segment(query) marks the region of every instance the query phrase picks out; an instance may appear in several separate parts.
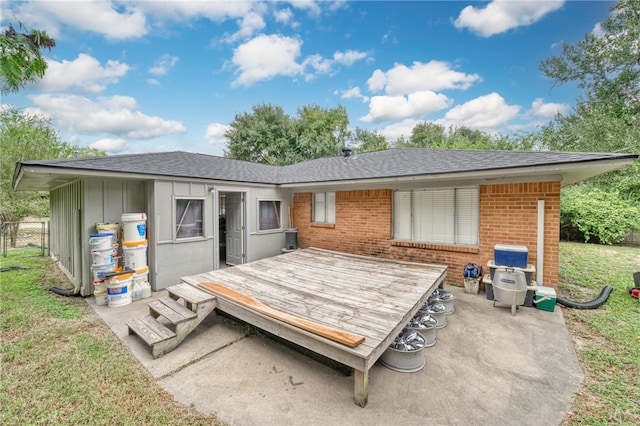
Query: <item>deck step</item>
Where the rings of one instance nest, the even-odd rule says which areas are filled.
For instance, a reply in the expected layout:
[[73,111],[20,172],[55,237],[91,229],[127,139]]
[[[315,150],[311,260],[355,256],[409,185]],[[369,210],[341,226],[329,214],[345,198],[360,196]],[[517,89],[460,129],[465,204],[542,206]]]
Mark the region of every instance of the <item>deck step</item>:
[[148,304],[152,317],[162,316],[175,325],[196,318],[197,314],[175,300],[169,297],[163,297]]
[[134,319],[128,322],[127,321],[128,333],[131,334],[135,333],[150,346],[153,346],[159,343],[167,340],[176,337],[176,333],[166,327],[150,315],[146,315],[146,316]]
[[170,297],[174,299],[181,298],[187,303],[197,305],[214,300],[216,296],[211,294],[197,288],[189,284],[182,283],[167,288]]

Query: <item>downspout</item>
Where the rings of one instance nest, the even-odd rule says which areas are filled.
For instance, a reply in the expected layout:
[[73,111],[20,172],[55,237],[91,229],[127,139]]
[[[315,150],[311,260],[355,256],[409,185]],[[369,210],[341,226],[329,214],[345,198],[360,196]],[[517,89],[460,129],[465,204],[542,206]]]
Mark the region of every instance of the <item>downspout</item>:
[[544,216],[545,200],[538,200],[537,213],[537,238],[536,273],[537,285],[541,286],[543,285],[544,263],[544,222],[545,214]]

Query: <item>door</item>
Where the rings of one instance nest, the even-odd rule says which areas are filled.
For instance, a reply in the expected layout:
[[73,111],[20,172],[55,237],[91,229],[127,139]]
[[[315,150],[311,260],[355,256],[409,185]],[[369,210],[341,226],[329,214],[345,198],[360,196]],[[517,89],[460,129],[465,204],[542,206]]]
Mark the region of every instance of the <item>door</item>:
[[226,228],[226,263],[229,265],[235,265],[242,264],[244,259],[244,194],[239,192],[230,192],[226,194],[225,208]]

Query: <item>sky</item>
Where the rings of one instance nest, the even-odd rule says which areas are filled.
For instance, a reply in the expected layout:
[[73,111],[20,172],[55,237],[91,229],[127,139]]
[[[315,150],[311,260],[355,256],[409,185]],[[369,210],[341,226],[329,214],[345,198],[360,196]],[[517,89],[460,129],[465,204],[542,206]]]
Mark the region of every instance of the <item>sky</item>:
[[265,104],[277,106],[293,118],[303,106],[316,105],[328,109],[345,106],[351,130],[357,127],[383,134],[390,142],[409,136],[415,124],[426,122],[477,129],[496,135],[529,130],[548,122],[556,113],[569,113],[581,91],[573,84],[558,86],[539,71],[540,61],[561,53],[561,42],[576,44],[588,33],[598,33],[613,3],[605,1],[524,0],[462,1],[227,1],[195,0],[175,1],[1,0],[1,28],[20,22],[28,29],[45,30],[56,42],[56,47],[43,53],[49,65],[44,79],[4,98],[0,104],[17,106],[23,112],[48,117],[62,140],[78,146],[96,148],[111,154],[122,154],[181,150],[223,156],[227,145],[223,134],[236,116],[251,112],[254,106]]

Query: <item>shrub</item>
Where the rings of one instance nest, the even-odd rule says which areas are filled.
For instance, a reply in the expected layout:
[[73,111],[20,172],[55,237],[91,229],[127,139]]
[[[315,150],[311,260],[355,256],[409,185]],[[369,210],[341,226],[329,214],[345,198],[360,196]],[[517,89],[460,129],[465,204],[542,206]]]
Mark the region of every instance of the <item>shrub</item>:
[[597,188],[589,188],[585,186],[577,186],[563,190],[561,204],[561,238],[568,240],[581,240],[585,242],[592,242],[606,244],[612,244],[620,242],[634,229],[640,229],[640,211],[638,207],[630,202],[619,198],[618,193],[609,193]]

